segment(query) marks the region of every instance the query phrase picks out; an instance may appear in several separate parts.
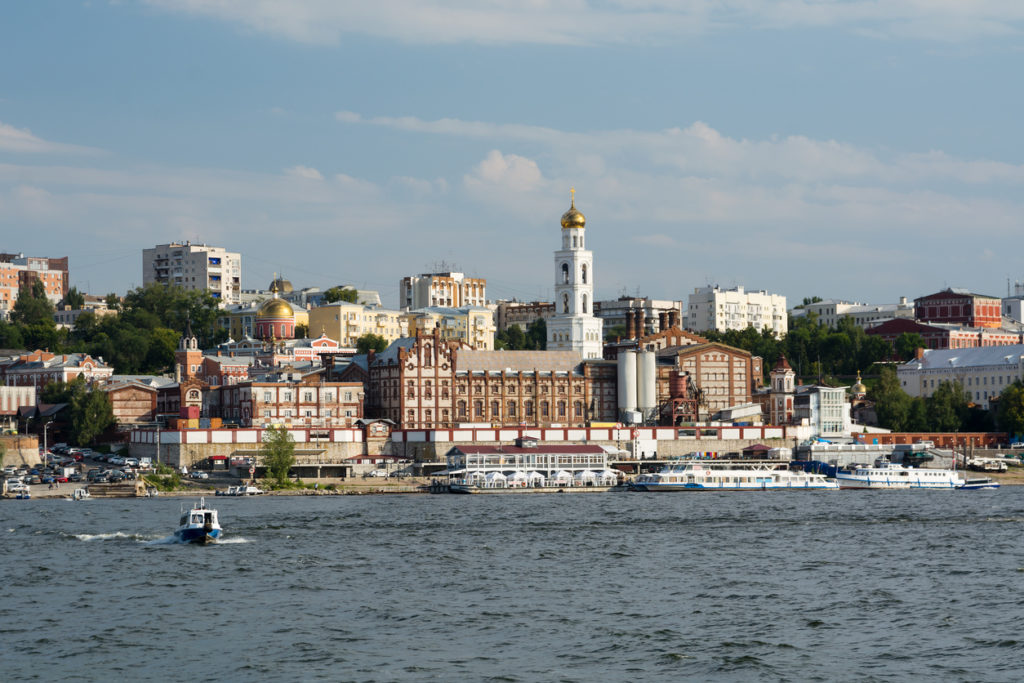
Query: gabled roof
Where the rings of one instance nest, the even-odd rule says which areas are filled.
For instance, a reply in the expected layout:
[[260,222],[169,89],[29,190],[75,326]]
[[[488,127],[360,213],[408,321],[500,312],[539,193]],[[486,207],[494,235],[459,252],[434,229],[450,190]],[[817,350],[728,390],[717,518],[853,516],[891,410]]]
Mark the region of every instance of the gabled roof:
[[1024,356],[1024,344],[982,347],[959,349],[925,349],[923,358],[909,361],[899,367],[911,370],[932,370],[956,368],[966,368],[986,366],[1005,366],[1015,371]]
[[982,294],[974,293],[966,289],[960,288],[947,288],[947,289],[931,294],[916,298],[915,301],[925,301],[933,299],[944,299],[953,296],[962,296],[980,298],[999,300],[999,297],[996,297]]

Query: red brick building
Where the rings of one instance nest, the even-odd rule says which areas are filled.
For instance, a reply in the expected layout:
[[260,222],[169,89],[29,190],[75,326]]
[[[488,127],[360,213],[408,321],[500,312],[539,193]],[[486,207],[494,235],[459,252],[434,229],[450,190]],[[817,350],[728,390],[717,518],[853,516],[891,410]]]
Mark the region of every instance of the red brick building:
[[1002,326],[1001,302],[999,298],[972,293],[963,289],[948,288],[942,291],[915,299],[915,318],[919,321],[929,323],[941,323],[980,328],[998,328]]
[[1024,334],[1018,331],[999,328],[982,327],[970,328],[946,324],[926,324],[905,319],[893,319],[866,330],[867,334],[880,336],[894,346],[897,339],[904,333],[919,334],[924,339],[926,347],[932,349],[961,348],[969,348],[1010,345],[1024,343]]
[[[477,351],[459,341],[442,341],[436,331],[432,334],[397,340],[386,351],[369,357],[367,371],[367,412],[369,416],[390,419],[404,429],[427,428],[451,428],[463,423],[535,427],[559,425],[574,427],[585,426],[588,421],[616,421],[616,364],[601,360],[581,361],[579,353],[571,351]],[[364,371],[355,363],[340,374],[343,379]]]

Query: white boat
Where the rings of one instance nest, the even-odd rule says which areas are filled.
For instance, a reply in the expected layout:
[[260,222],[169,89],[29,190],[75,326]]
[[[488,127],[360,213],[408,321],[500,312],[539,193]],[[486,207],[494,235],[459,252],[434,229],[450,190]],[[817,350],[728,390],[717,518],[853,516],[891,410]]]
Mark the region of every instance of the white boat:
[[218,496],[236,496],[259,495],[263,494],[264,491],[255,486],[247,485],[241,485],[237,486],[230,486],[224,491],[218,490],[214,493]]
[[217,511],[205,507],[205,499],[201,499],[198,505],[187,511],[182,512],[178,527],[174,535],[180,542],[205,544],[219,538],[222,530],[219,524]]
[[76,488],[72,496],[72,500],[78,501],[90,499],[91,497],[87,488]]
[[987,477],[981,477],[979,478],[967,478],[964,484],[957,489],[962,490],[975,490],[996,489],[1000,487],[1000,484],[992,479]]
[[673,462],[657,473],[640,475],[628,485],[629,490],[650,492],[714,490],[719,491],[815,490],[837,490],[839,485],[823,475],[789,470],[785,464],[777,461],[711,461],[687,459]]
[[835,478],[841,489],[869,489],[878,490],[901,489],[945,489],[950,490],[963,487],[966,481],[954,470],[905,467],[905,465],[893,463],[884,458],[876,461],[873,466],[858,466],[849,471],[841,470],[836,472]]

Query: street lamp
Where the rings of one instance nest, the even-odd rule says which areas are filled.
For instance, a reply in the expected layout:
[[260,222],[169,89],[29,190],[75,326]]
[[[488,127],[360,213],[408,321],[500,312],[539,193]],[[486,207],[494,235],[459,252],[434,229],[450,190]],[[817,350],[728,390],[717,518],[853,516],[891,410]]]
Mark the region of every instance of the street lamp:
[[43,449],[44,455],[48,451],[47,444],[47,432],[48,428],[52,425],[52,419],[51,421],[47,421],[44,425],[43,433],[44,437],[44,445]]

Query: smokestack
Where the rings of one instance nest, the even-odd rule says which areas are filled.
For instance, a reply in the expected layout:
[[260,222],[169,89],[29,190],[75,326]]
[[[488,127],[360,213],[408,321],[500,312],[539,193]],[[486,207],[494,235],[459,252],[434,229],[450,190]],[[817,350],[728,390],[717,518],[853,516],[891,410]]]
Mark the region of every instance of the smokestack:
[[664,311],[659,312],[659,332],[663,332],[667,329],[669,325],[668,321],[669,317],[668,313]]
[[634,338],[634,324],[633,313],[631,309],[627,309],[625,313],[626,338],[630,340]]
[[634,309],[636,338],[639,339],[643,337],[645,333],[645,315],[642,309]]
[[679,314],[678,310],[674,309],[669,312],[669,327],[671,328],[680,327],[679,318]]

